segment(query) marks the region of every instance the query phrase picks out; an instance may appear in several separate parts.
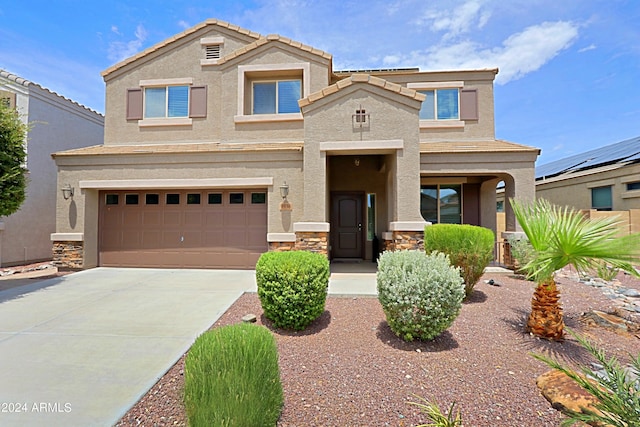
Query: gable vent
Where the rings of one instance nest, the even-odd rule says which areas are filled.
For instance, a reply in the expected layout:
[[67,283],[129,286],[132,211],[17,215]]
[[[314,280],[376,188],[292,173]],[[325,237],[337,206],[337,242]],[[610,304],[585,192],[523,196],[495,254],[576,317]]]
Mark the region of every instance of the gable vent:
[[207,45],[206,48],[206,59],[220,59],[221,50],[221,46],[218,44],[214,45]]

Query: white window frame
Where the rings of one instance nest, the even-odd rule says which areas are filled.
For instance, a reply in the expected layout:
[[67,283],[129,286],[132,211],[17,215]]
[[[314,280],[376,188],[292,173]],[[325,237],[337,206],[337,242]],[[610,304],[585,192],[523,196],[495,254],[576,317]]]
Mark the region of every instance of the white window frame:
[[[464,86],[464,81],[452,81],[450,82],[422,82],[408,83],[406,87],[418,91],[432,91],[436,92],[434,99],[435,107],[434,111],[435,115],[434,119],[426,120],[420,119],[420,128],[449,128],[464,127],[465,123],[464,121],[460,120],[460,93]],[[444,89],[458,89],[458,119],[437,119],[437,91]]]
[[[283,78],[280,79],[255,80],[251,82],[252,89],[251,100],[251,107],[252,115],[257,115],[253,112],[255,105],[255,95],[254,88],[256,83],[260,84],[267,83],[275,83],[276,96],[275,100],[276,104],[275,106],[276,110],[278,109],[279,99],[279,87],[278,82],[284,82],[299,81],[300,85],[301,93],[302,91],[302,83],[301,79],[293,78]],[[277,110],[275,114],[279,115],[286,114],[294,114],[292,113],[279,113]],[[262,115],[267,115],[265,114],[259,114]]]
[[[285,71],[302,71],[301,94],[301,100],[310,94],[310,63],[289,63],[264,65],[260,64],[252,65],[242,65],[238,67],[238,83],[237,114],[234,118],[235,123],[270,122],[295,121],[303,121],[302,112],[295,113],[275,114],[245,114],[245,83],[247,79],[246,73],[259,72],[273,72],[274,76],[273,80],[277,80],[277,73]],[[250,105],[248,111],[253,111],[253,105]],[[283,78],[282,80],[294,80],[289,78]],[[253,95],[250,101],[253,104]],[[253,83],[250,88],[253,89]]]
[[[146,107],[146,88],[156,88],[174,86],[187,86],[190,88],[193,84],[193,78],[174,78],[172,79],[154,79],[142,80],[138,83],[143,92],[143,119],[138,121],[139,126],[143,127],[148,126],[167,126],[178,125],[180,126],[192,124],[192,120],[189,116],[189,110],[186,117],[145,117]],[[168,95],[165,100],[168,104]]]

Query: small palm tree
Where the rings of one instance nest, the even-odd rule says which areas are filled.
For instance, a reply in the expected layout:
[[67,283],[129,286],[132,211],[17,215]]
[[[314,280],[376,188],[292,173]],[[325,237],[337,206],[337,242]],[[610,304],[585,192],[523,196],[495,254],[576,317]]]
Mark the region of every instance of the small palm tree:
[[510,199],[516,217],[534,249],[533,259],[522,267],[537,284],[532,300],[532,308],[526,328],[536,336],[552,340],[562,340],[564,325],[558,290],[554,278],[554,272],[568,265],[574,266],[578,272],[592,271],[604,262],[614,268],[626,271],[640,278],[640,273],[634,269],[633,264],[640,265],[640,233],[620,236],[619,221],[615,218],[587,218],[573,208],[556,206],[543,199],[527,204]]

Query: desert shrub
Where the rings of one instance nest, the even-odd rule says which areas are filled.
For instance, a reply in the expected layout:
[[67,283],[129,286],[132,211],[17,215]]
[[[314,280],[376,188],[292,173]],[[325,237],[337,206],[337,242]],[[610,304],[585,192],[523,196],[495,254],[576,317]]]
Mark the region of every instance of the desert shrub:
[[430,340],[439,335],[450,326],[459,314],[464,296],[464,286],[458,268],[451,266],[448,257],[440,252],[427,255],[420,251],[384,252],[379,259],[377,279],[378,297],[386,316],[387,322],[394,333],[404,340],[411,341],[415,339]]
[[425,227],[424,239],[425,253],[436,251],[444,253],[449,256],[451,264],[460,268],[461,274],[465,284],[465,293],[467,297],[471,294],[475,285],[479,280],[488,264],[493,260],[495,238],[493,232],[487,228],[469,225],[451,224],[437,224]]
[[261,255],[256,266],[256,278],[259,298],[266,317],[271,320],[276,327],[287,329],[300,330],[304,329],[324,312],[328,288],[329,272],[329,263],[325,255],[304,251],[289,251],[285,252],[268,252]]
[[227,427],[262,426],[275,426],[281,412],[283,403],[283,391],[280,379],[276,341],[270,331],[264,327],[251,324],[242,323],[218,328],[204,333],[195,342],[186,357],[184,375],[185,379],[184,392],[185,407],[190,426],[223,426]]
[[515,259],[516,263],[515,268],[516,272],[520,272],[522,267],[526,265],[530,261],[534,258],[535,254],[533,247],[529,241],[525,236],[510,236],[507,240],[508,244],[510,245],[512,257]]
[[611,281],[616,278],[619,271],[619,269],[611,266],[604,261],[599,263],[596,270],[597,277],[606,281]]
[[570,418],[562,422],[562,426],[583,425],[580,421],[589,425],[620,427],[640,426],[640,355],[631,359],[631,366],[623,367],[615,357],[607,357],[605,351],[583,337],[569,331],[584,349],[596,360],[600,369],[596,372],[586,366],[581,366],[577,371],[555,360],[541,354],[533,354],[535,358],[542,361],[552,368],[564,373],[598,401],[594,406],[594,410],[583,409],[580,413],[569,410],[562,411]]

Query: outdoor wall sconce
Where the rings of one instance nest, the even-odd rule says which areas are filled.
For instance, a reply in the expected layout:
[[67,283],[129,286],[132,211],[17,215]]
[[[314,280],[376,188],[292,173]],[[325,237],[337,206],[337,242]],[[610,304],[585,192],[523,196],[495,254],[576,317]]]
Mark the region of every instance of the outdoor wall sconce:
[[289,193],[289,187],[285,180],[282,185],[278,188],[280,188],[280,193],[283,200],[287,200],[286,199]]
[[74,188],[69,185],[68,183],[63,187],[61,189],[63,196],[64,199],[67,200],[73,197],[74,195]]
[[291,203],[287,200],[287,197],[289,193],[289,185],[288,185],[285,180],[282,185],[278,188],[280,188],[280,194],[282,198],[282,202],[280,204],[280,211],[291,211],[292,209]]
[[360,159],[359,157],[355,157],[354,161],[354,165],[357,167],[359,167],[360,163]]

